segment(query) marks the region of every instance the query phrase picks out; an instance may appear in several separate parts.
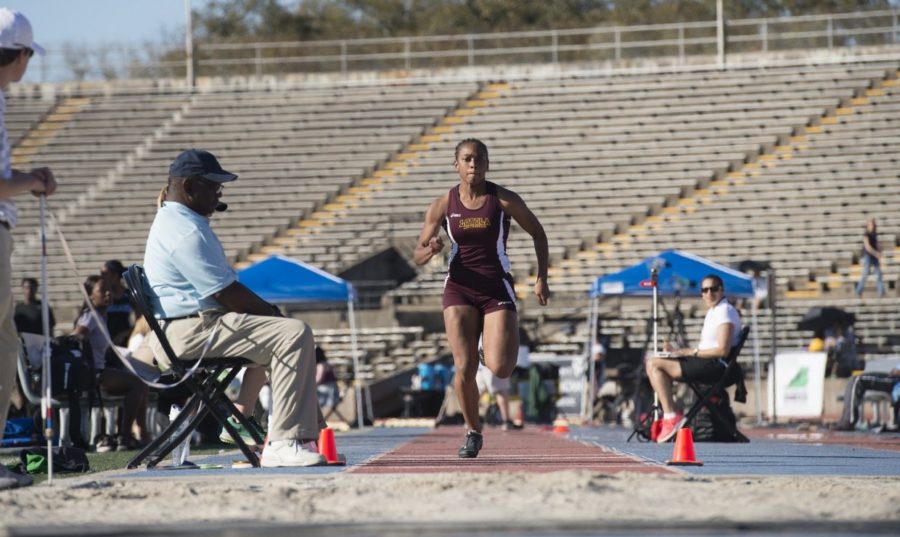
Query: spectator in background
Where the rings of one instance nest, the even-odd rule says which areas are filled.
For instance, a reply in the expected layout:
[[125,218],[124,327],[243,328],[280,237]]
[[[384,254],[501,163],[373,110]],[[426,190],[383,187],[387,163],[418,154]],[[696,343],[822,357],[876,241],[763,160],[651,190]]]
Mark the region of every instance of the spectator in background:
[[610,346],[610,337],[602,333],[602,321],[598,318],[596,322],[596,328],[592,339],[591,350],[591,358],[594,364],[595,371],[592,398],[596,398],[598,391],[603,384],[606,378],[606,358],[608,350]]
[[[106,355],[109,343],[102,329],[87,303],[85,303],[75,323],[73,334],[87,339],[90,344],[97,383],[107,394],[124,396],[125,400],[115,443],[105,437],[97,447],[97,451],[108,451],[114,449],[121,451],[135,449],[143,442],[149,442],[150,438],[146,430],[146,409],[148,388],[138,377],[128,371],[106,366]],[[91,275],[84,281],[84,286],[93,307],[104,322],[106,309],[111,301],[111,294],[106,285],[106,279],[98,275]],[[140,440],[131,437],[132,425],[136,429]]]
[[762,274],[759,269],[753,269],[754,294],[755,306],[757,310],[768,307],[768,278]]
[[107,310],[107,325],[108,331],[115,345],[126,346],[134,325],[134,311],[127,294],[122,278],[125,268],[119,260],[110,260],[105,262],[101,270],[101,275],[106,281],[106,286],[112,297],[112,301]]
[[835,336],[833,345],[828,350],[828,359],[826,368],[826,375],[828,377],[833,368],[834,375],[839,378],[846,378],[850,376],[854,370],[860,369],[865,365],[862,364],[857,350],[856,339],[852,326],[845,327],[841,325],[836,325],[834,329]]
[[318,401],[321,409],[329,409],[335,407],[340,401],[340,393],[335,372],[328,360],[324,350],[320,346],[316,346],[315,354],[316,364],[316,380]]
[[529,389],[529,376],[531,364],[530,359],[530,354],[533,349],[534,345],[533,341],[526,330],[520,326],[519,329],[519,346],[517,358],[517,364],[513,374],[516,381],[516,390],[519,397],[520,404],[518,418],[518,423],[524,424],[525,420],[525,410],[527,407],[527,397]]
[[[32,334],[43,335],[42,308],[42,302],[36,298],[38,287],[38,281],[34,278],[27,277],[22,279],[22,287],[23,301],[16,304],[15,308],[14,319],[16,328],[19,333],[28,333]],[[49,333],[52,337],[55,324],[55,320],[52,308],[49,308]]]
[[894,368],[888,373],[869,373],[851,377],[846,386],[844,395],[842,415],[835,428],[839,430],[850,431],[854,430],[862,414],[863,397],[867,391],[879,391],[891,395],[893,409],[896,419],[898,410],[900,410],[900,368]]
[[[501,419],[501,426],[502,430],[518,430],[522,428],[522,424],[517,424],[511,419],[510,408],[509,404],[512,385],[510,378],[502,378],[494,374],[489,368],[484,365],[482,359],[476,374],[476,384],[480,395],[486,392],[495,400]],[[483,342],[479,339],[479,353],[483,353]]]
[[861,296],[870,270],[874,269],[876,277],[877,290],[879,297],[884,297],[885,291],[881,268],[881,261],[883,260],[882,247],[877,238],[877,226],[874,218],[871,218],[866,221],[865,232],[863,236],[863,245],[861,253],[862,270],[861,277],[855,289],[857,296]]
[[[37,195],[53,195],[57,186],[53,173],[47,167],[37,168],[25,172],[12,168],[11,149],[5,124],[6,103],[4,94],[9,84],[22,79],[34,54],[44,55],[44,49],[34,42],[31,24],[24,15],[4,7],[0,9],[0,164],[0,441],[4,433],[9,403],[16,386],[17,339],[11,281],[12,272],[11,259],[13,248],[12,229],[16,227],[18,214],[13,197],[28,192]],[[9,471],[4,465],[0,465],[0,490],[32,485],[32,477]]]

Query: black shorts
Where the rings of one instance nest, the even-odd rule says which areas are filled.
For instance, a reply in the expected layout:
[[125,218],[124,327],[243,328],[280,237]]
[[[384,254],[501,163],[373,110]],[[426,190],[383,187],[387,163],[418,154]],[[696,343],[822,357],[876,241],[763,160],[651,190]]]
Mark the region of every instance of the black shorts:
[[682,369],[682,379],[688,381],[694,381],[706,384],[712,384],[720,380],[726,368],[725,363],[720,359],[708,359],[693,357],[678,358]]

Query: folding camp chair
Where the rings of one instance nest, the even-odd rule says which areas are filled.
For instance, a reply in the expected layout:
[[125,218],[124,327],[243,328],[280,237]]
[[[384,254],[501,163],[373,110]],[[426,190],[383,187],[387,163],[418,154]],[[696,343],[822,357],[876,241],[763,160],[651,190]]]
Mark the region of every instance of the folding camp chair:
[[737,360],[750,331],[750,326],[744,326],[740,334],[738,343],[734,346],[726,359],[726,368],[718,381],[711,385],[706,385],[692,381],[686,382],[698,398],[685,415],[684,427],[689,427],[693,421],[704,407],[708,409],[713,420],[726,429],[732,441],[745,443],[750,442],[748,438],[737,430],[732,420],[723,416],[719,407],[712,403],[713,398],[718,396],[727,387],[737,383],[738,387],[735,396],[735,401],[746,402],[746,390],[743,379],[743,373]]
[[[265,442],[224,393],[229,384],[244,366],[252,364],[249,360],[235,357],[205,357],[193,375],[183,381],[191,395],[178,416],[147,446],[128,462],[128,468],[136,468],[146,459],[148,468],[153,468],[184,440],[188,438],[208,413],[228,432],[249,462],[255,467],[259,467],[259,460],[256,454],[251,450],[228,420],[228,416],[235,417],[260,446]],[[146,293],[148,287],[143,268],[135,264],[128,268],[124,276],[136,312],[144,316],[167,356],[171,367],[168,375],[173,383],[186,377],[188,370],[188,361],[180,359],[173,350],[163,330],[155,317]]]

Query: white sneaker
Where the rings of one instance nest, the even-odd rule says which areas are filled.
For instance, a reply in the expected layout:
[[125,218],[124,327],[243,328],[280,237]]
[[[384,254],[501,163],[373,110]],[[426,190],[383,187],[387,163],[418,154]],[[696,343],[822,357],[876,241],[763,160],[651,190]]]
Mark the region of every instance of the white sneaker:
[[318,453],[316,443],[312,441],[303,443],[297,440],[282,440],[280,441],[271,441],[266,444],[263,450],[260,463],[262,467],[303,467],[325,465],[326,461],[325,457]]

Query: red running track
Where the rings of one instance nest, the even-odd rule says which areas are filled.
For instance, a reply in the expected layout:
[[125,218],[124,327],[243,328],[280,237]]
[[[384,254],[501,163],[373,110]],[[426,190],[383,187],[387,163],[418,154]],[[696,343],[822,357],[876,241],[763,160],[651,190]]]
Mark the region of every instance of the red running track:
[[476,459],[459,459],[456,453],[463,442],[464,432],[463,427],[441,427],[423,435],[349,471],[353,473],[427,473],[450,472],[550,472],[579,469],[611,474],[626,472],[635,472],[653,474],[667,474],[677,472],[672,469],[612,450],[571,440],[559,435],[533,427],[518,431],[506,431],[486,429],[484,433],[484,447]]

